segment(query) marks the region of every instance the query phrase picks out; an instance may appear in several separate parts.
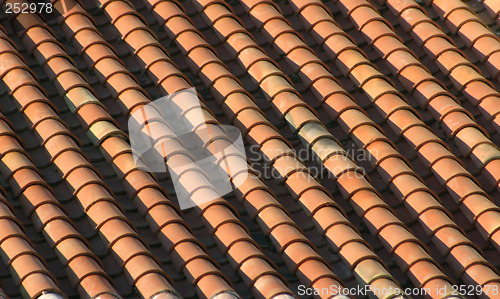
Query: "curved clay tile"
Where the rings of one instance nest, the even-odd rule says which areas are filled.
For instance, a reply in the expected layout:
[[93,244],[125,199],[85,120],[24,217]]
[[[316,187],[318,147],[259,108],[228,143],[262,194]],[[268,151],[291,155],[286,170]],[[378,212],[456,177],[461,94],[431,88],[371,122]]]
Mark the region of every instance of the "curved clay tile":
[[[0,248],[5,268],[0,268],[0,283],[6,296],[44,299],[79,296],[83,298],[177,298],[181,296],[219,299],[312,297],[335,298],[358,297],[355,290],[366,286],[384,291],[374,295],[380,298],[408,298],[399,294],[404,288],[431,288],[431,298],[458,298],[451,285],[491,291],[482,297],[494,298],[500,284],[498,251],[500,242],[499,193],[499,94],[497,90],[500,46],[493,25],[499,22],[497,1],[472,2],[425,0],[426,7],[412,0],[377,0],[379,6],[364,0],[307,1],[269,1],[265,0],[217,1],[134,0],[52,1],[52,12],[9,14],[7,5],[29,3],[22,0],[7,0],[0,15],[0,103],[0,171],[7,198],[0,198],[1,237]],[[201,104],[171,96],[171,106],[185,119],[204,150],[214,153],[225,148],[230,154],[214,159],[236,188],[225,198],[212,184],[213,173],[199,167],[195,151],[176,132],[176,122],[151,100],[196,86]],[[134,130],[150,135],[157,154],[166,157],[156,165],[170,173],[147,173],[132,149]],[[232,148],[233,138],[222,124],[231,123],[245,140],[249,158]],[[171,185],[181,186],[188,199],[199,204],[183,213],[182,193]],[[249,171],[232,172],[234,164],[249,166]],[[367,157],[358,157],[349,147],[362,151]]]

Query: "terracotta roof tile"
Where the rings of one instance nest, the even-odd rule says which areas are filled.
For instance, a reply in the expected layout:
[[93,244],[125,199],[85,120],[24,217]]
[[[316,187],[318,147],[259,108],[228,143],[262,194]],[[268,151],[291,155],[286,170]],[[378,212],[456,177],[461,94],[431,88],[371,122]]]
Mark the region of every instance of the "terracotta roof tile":
[[[317,288],[365,286],[395,291],[412,286],[432,289],[431,298],[453,297],[451,284],[499,286],[498,261],[494,258],[500,249],[499,168],[499,146],[498,39],[493,31],[500,8],[492,1],[471,4],[458,1],[428,0],[425,7],[413,1],[379,0],[377,8],[365,0],[307,1],[228,1],[98,0],[87,2],[55,0],[52,14],[0,14],[0,77],[5,88],[0,88],[4,116],[0,115],[0,169],[6,198],[0,197],[0,220],[3,226],[0,248],[5,269],[0,268],[0,281],[6,296],[40,298],[53,294],[91,298],[175,298],[179,296],[209,298],[289,298],[300,293],[300,285]],[[205,121],[213,125],[232,124],[241,131],[250,157],[248,178],[229,195],[221,198],[211,186],[209,174],[196,167],[169,174],[145,172],[134,163],[126,119],[156,98],[195,86]],[[154,139],[163,144],[168,166],[196,161],[193,155],[173,132],[171,121],[157,114],[151,120],[136,119],[142,129],[154,132]],[[190,103],[172,98],[208,151],[230,146],[232,141],[222,129],[207,137]],[[180,213],[172,182],[181,184],[195,202],[211,195],[216,199]],[[239,154],[218,161],[230,164],[244,162]],[[241,175],[223,167],[233,182]],[[394,298],[393,294],[376,294],[380,298]],[[22,294],[8,286],[17,284]],[[273,171],[272,178],[262,171]]]
[[40,296],[44,292],[51,292],[57,294],[62,294],[56,283],[54,278],[46,268],[42,257],[37,254],[28,238],[23,232],[19,223],[11,211],[3,196],[0,206],[0,212],[2,215],[2,233],[0,237],[2,245],[2,259],[8,268],[14,280],[24,296],[32,298]]
[[[273,166],[276,166],[277,161],[276,164],[275,162]],[[293,188],[293,186],[290,187]],[[272,156],[271,157],[272,159]],[[299,175],[299,177],[300,177],[300,176]]]
[[[114,161],[118,166],[116,167],[120,167],[120,163],[118,162],[119,158],[115,158]],[[134,188],[130,190],[138,190],[142,188],[139,186],[134,186],[136,187],[132,187]],[[160,214],[158,215],[164,216],[166,215],[164,214]],[[123,157],[123,155],[120,155],[120,157]],[[135,172],[133,173],[137,174],[139,173]],[[129,158],[130,160],[130,156],[129,154]],[[130,192],[134,192],[136,191],[132,191]],[[154,220],[157,221],[159,220]],[[163,212],[165,213],[165,211]],[[160,219],[159,217],[158,219]]]
[[[394,114],[396,114],[395,112]],[[379,98],[379,100],[380,100],[380,99]],[[398,127],[399,127],[399,126],[398,125]],[[412,133],[412,135],[413,135],[413,134]]]

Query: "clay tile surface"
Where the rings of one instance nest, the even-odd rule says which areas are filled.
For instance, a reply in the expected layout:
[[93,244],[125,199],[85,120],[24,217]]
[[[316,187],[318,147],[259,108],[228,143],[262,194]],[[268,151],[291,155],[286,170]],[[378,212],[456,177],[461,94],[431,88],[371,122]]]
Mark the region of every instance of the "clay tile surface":
[[[190,298],[222,299],[249,298],[500,298],[500,3],[496,0],[278,0],[85,0],[53,0],[49,1],[1,0],[0,29],[0,298],[124,298],[167,299]],[[198,156],[201,152],[212,157],[213,172],[203,168]],[[182,96],[191,87],[199,101]],[[220,192],[219,174],[230,188]],[[148,135],[148,139],[135,139],[137,131]],[[179,121],[189,130],[178,134]],[[136,150],[150,144],[150,148],[138,154]],[[240,140],[244,153],[233,146]]]

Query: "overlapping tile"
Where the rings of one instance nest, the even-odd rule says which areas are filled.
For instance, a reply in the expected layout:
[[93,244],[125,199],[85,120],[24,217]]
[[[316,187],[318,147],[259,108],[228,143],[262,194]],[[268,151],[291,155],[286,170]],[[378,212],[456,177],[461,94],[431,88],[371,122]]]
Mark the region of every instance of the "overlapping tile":
[[[53,295],[57,298],[63,298],[63,295],[58,286],[54,276],[47,270],[45,261],[33,248],[30,240],[23,232],[21,225],[12,212],[9,204],[3,195],[1,195],[0,202],[1,231],[0,236],[1,259],[9,269],[11,275],[24,297],[31,298],[36,298],[45,293],[49,293]],[[12,179],[18,178],[20,174],[15,175],[11,174]],[[5,128],[8,125],[1,119],[1,123]],[[0,296],[7,298],[3,291]],[[6,165],[2,161],[2,166]]]
[[[129,275],[130,283],[134,284],[144,297],[148,298],[160,292],[174,293],[166,275],[143,244],[140,237],[119,210],[117,204],[98,174],[84,157],[73,139],[72,135],[50,105],[40,86],[32,75],[27,71],[27,67],[17,52],[12,46],[4,34],[2,34],[1,46],[8,50],[2,53],[2,61],[10,61],[2,66],[2,70],[4,82],[26,119],[32,130],[36,133],[39,140],[64,178],[74,195],[79,201],[86,213],[90,217],[103,240],[108,247],[116,256],[117,261],[123,266]],[[31,185],[33,173],[27,173],[27,169],[22,169],[14,174],[19,177],[19,185],[14,185],[18,195]],[[110,213],[98,213],[93,219],[91,210],[98,203]],[[119,250],[122,242],[129,241],[137,246],[124,252]],[[64,72],[62,73],[71,76],[76,73]],[[12,76],[18,76],[24,80],[17,80]],[[82,262],[81,258],[73,260]],[[154,289],[150,284],[155,283]],[[36,30],[40,27],[31,27]]]
[[[146,174],[136,169],[131,157],[130,148],[121,137],[110,137],[111,134],[93,134],[93,129],[99,130],[99,123],[103,129],[112,128],[110,124],[115,123],[91,92],[91,88],[82,80],[78,87],[72,88],[63,88],[59,91],[66,96],[69,105],[91,137],[95,137],[96,143],[100,144],[104,154],[115,168],[118,176],[123,182],[131,197],[136,199],[140,210],[144,212],[151,221],[152,228],[165,239],[164,245],[167,250],[172,251],[178,261],[179,268],[184,270],[187,276],[192,276],[192,281],[198,281],[201,292],[208,296],[227,291],[232,291],[219,272],[212,264],[209,257],[203,252],[201,247],[190,234],[161,191],[160,187]],[[94,204],[90,203],[86,206],[92,206],[87,211],[96,224],[102,222],[97,218],[101,218],[106,208],[110,213],[117,214],[116,209],[109,210],[110,206],[104,207],[107,201],[99,201]],[[51,36],[49,32],[44,30],[36,35],[46,43],[56,43],[55,38]],[[59,64],[60,75],[66,72],[78,73],[76,69],[72,64],[66,64],[66,69],[62,69]],[[124,255],[133,247],[134,243],[128,240],[117,248],[125,250]],[[59,47],[56,59],[69,62],[69,57]],[[52,58],[46,65],[49,73],[55,69],[51,64],[57,65]],[[34,49],[41,55],[55,55],[43,51],[38,47]],[[60,84],[59,77],[55,73],[55,80]],[[34,37],[27,42],[37,43]],[[92,107],[93,114],[85,113]],[[115,127],[114,132],[124,135]],[[208,270],[200,273],[200,269]],[[97,204],[102,202],[103,207]],[[92,200],[92,196],[87,199]],[[181,248],[176,248],[177,244]]]
[[[384,117],[389,123],[396,134],[404,137],[419,153],[419,157],[427,167],[431,168],[442,184],[446,186],[457,202],[462,204],[462,208],[468,210],[463,201],[470,195],[482,192],[484,202],[494,209],[487,195],[477,184],[472,177],[460,164],[459,159],[453,156],[448,148],[418,117],[410,106],[404,102],[404,96],[394,88],[386,78],[378,72],[355,46],[345,35],[341,29],[336,25],[323,7],[316,5],[310,5],[309,11],[315,9],[315,13],[307,13],[305,8],[301,13],[307,27],[316,34],[317,39],[324,43],[325,49],[336,59],[336,63],[342,71],[352,77],[363,89]],[[362,73],[357,74],[354,70],[360,66],[371,71],[371,77],[367,77]],[[497,229],[490,227],[490,232],[495,233]],[[478,227],[482,224],[471,219]],[[490,234],[482,234],[489,240]],[[337,32],[337,34],[332,34],[328,36],[328,32]],[[403,182],[400,187],[407,188]],[[447,171],[453,169],[454,173]]]
[[[346,95],[347,93],[340,88],[322,65],[318,65],[318,60],[314,61],[314,55],[310,52],[301,51],[301,57],[310,63],[298,64],[298,73],[302,75],[307,83],[311,82],[312,86],[319,90],[323,89],[323,94],[330,95],[326,98],[321,98],[327,101],[327,105],[330,109],[332,117],[345,125],[347,132],[351,132],[354,136],[363,142],[362,136],[369,136],[364,139],[377,140],[380,142],[384,142],[390,145],[392,143],[387,139],[384,140],[374,123],[369,124],[374,131],[369,131],[370,127],[362,129],[362,125],[371,122],[365,116],[356,121],[356,113],[359,117],[360,108],[355,105]],[[449,226],[451,222],[443,211],[447,211],[433,198],[431,189],[425,190],[425,186],[418,180],[418,176],[410,171],[402,157],[398,157],[396,152],[393,148],[389,147],[389,151],[380,148],[376,151],[371,151],[375,156],[376,163],[382,170],[381,174],[389,182],[395,179],[400,181],[399,186],[407,186],[405,190],[402,190],[402,198],[414,214],[419,215],[419,211],[424,211],[422,215],[421,219],[424,223],[432,218],[434,220],[441,218],[441,227],[436,229],[430,228],[437,223],[431,225],[426,225],[429,229],[429,234],[436,236],[436,242],[441,245],[439,238],[441,234],[435,234],[438,230]],[[223,21],[221,15],[230,13],[222,8],[219,15],[215,14],[211,19],[215,19],[219,22]],[[447,247],[444,252],[447,252],[457,244],[447,244],[443,249]],[[457,235],[462,235],[462,240],[466,240],[460,231],[456,226]],[[370,143],[361,143],[370,151]],[[280,49],[286,53],[292,53],[294,50]],[[302,46],[301,50],[306,49],[306,46],[300,42],[296,43]],[[321,85],[317,84],[316,78],[323,80]],[[210,9],[205,7],[206,14],[209,15]],[[287,30],[287,24],[282,25],[283,30]],[[292,62],[297,62],[299,59],[288,59]],[[314,76],[307,77],[315,70]],[[492,271],[492,279],[497,276]],[[342,97],[335,97],[334,94],[340,94]],[[340,101],[348,102],[342,106]],[[328,102],[338,105],[333,107]],[[357,132],[364,132],[359,137]],[[472,247],[468,246],[467,248],[474,251]],[[424,215],[426,212],[433,216]],[[309,53],[309,58],[304,54]],[[338,90],[335,90],[335,85],[337,85]],[[274,28],[279,27],[275,23]],[[398,184],[394,188],[398,190]],[[470,241],[468,245],[473,245]],[[430,209],[434,209],[431,213]]]
[[[210,21],[215,20],[220,23],[219,28],[216,23],[214,26],[217,30],[222,36],[221,38],[222,38],[227,41],[228,44],[230,44],[231,48],[230,50],[235,51],[232,53],[238,53],[235,56],[236,59],[237,55],[242,55],[242,54],[244,50],[240,51],[236,48],[235,43],[232,43],[232,39],[237,40],[235,39],[241,40],[242,36],[235,36],[239,33],[241,33],[241,28],[237,25],[237,21],[233,18],[229,19],[234,22],[232,27],[228,23],[222,24],[225,16],[224,13],[220,12],[220,10],[224,11],[224,9],[225,9],[223,4],[218,4],[220,5],[216,5],[220,8],[219,10],[219,14],[218,15],[216,11],[215,13],[210,20],[209,16]],[[251,49],[250,46],[246,46],[246,48],[250,48],[251,50],[255,50],[257,49],[254,56],[261,57],[263,57],[256,61],[258,61],[259,62],[251,61],[250,54],[247,55],[249,56],[243,56],[243,58],[239,59],[242,64],[247,67],[250,68],[256,68],[257,64],[261,61],[266,61],[264,60],[266,56],[262,51],[258,50],[258,48],[255,44]],[[368,224],[370,225],[374,225],[374,230],[377,231],[378,229],[377,227],[378,223],[372,222],[370,222],[370,218],[367,217],[366,216],[371,213],[369,213],[371,208],[369,203],[366,207],[362,205],[359,206],[360,212],[361,213],[365,215],[366,218],[368,218]],[[271,89],[265,90],[267,86],[258,79],[255,81],[260,82],[260,86],[270,95],[272,101],[274,101],[273,97],[271,97],[275,94],[278,94],[278,92],[274,93],[268,91]],[[272,77],[273,73],[274,72],[269,72],[272,74],[266,74],[264,73],[258,75],[265,78],[262,81],[266,80],[271,77]],[[290,117],[290,116],[285,108],[280,111],[280,107],[276,109],[281,112],[286,117],[284,118]],[[299,127],[299,135],[300,133],[300,125],[301,121],[299,117],[292,121],[297,121],[297,122],[294,127]],[[355,186],[351,193],[348,186],[345,188],[348,195],[350,192],[352,196],[356,191],[358,191]],[[321,150],[316,149],[313,146],[313,150],[316,150],[322,154],[327,155],[328,153],[321,153],[321,151]],[[226,35],[224,34],[224,30],[231,30],[231,32]],[[342,177],[342,176],[338,179],[341,183],[343,178],[350,178],[347,176]],[[204,6],[204,11],[208,16],[208,8]],[[247,43],[252,43],[251,39],[247,34],[247,39],[249,42]],[[372,207],[377,206],[377,201],[375,200]],[[253,78],[258,77],[253,74],[252,74],[252,70],[249,70],[249,73],[254,76],[255,77]],[[279,71],[275,69],[274,73],[279,73]],[[280,80],[285,78],[282,74]],[[277,105],[272,105],[275,107],[279,107],[279,105],[275,104]],[[293,111],[293,107],[289,109],[289,111]],[[246,58],[249,58],[248,62],[245,61]],[[282,86],[286,86],[288,84],[284,83],[286,84],[282,84]],[[344,183],[347,184],[349,179]],[[271,28],[277,28],[277,26],[275,26]],[[275,85],[279,87],[279,83]],[[296,115],[300,117],[300,113]],[[390,248],[391,244],[388,244],[389,248]],[[275,81],[280,82],[279,79]],[[283,94],[286,92],[282,90]],[[238,44],[239,47],[242,44]],[[227,10],[225,13],[227,14]],[[234,33],[234,35],[232,34],[230,33]],[[382,237],[383,239],[383,235],[382,233]],[[241,46],[244,47],[245,49],[245,46]],[[302,104],[301,107],[303,107]],[[336,149],[339,150],[339,148]],[[267,21],[262,21],[265,22]],[[318,140],[320,139],[319,137]],[[333,139],[328,139],[331,140]],[[418,249],[418,244],[417,247]]]
[[[481,63],[485,64],[493,79],[498,81],[500,72],[497,49],[499,41],[497,36],[492,32],[488,28],[480,18],[466,5],[458,1],[425,1],[425,4],[433,7],[439,17],[445,21],[446,26],[450,29],[453,34],[458,34],[467,47],[471,48]],[[489,9],[494,17],[498,13],[491,10],[496,9],[491,3],[496,1],[484,3]]]
[[[187,57],[192,70],[201,76],[207,87],[211,87],[227,116],[235,122],[249,139],[259,145],[270,162],[282,175],[285,179],[285,183],[296,197],[305,207],[308,214],[318,219],[320,230],[327,235],[336,250],[340,249],[340,254],[344,256],[349,265],[354,268],[358,275],[363,276],[363,259],[368,259],[365,263],[371,268],[376,267],[378,261],[374,260],[365,245],[353,241],[360,238],[350,227],[341,222],[346,220],[335,208],[328,206],[333,204],[332,200],[328,198],[316,181],[308,173],[304,172],[303,165],[291,155],[292,151],[284,140],[264,117],[251,98],[232,74],[223,67],[222,63],[204,41],[201,46],[189,47],[179,41],[180,46]],[[173,2],[163,2],[152,8],[162,17],[158,19],[160,23],[168,19],[165,25],[167,29],[171,37],[181,41],[180,34],[168,30],[168,28],[177,28],[182,23],[185,27],[179,31],[197,30],[189,22],[186,16],[179,15],[181,11]],[[384,269],[380,267],[380,272],[372,277],[363,277],[364,282],[373,282],[374,286],[381,285],[382,281],[377,281],[376,277],[386,275]],[[334,238],[335,230],[342,231],[346,235],[345,239]],[[359,248],[358,254],[365,252],[365,256],[362,255],[353,259],[348,252],[357,252],[355,247]],[[316,197],[313,207],[307,204]],[[169,18],[169,15],[178,14],[178,18]],[[283,173],[288,166],[290,175]],[[214,73],[213,69],[219,69],[218,73]],[[352,242],[349,246],[345,244],[349,241]],[[219,79],[210,79],[211,76]],[[172,12],[168,12],[171,8]]]
[[[250,211],[260,211],[256,215],[264,231],[269,234],[275,245],[290,261],[290,266],[301,272],[313,266],[317,273],[310,271],[304,272],[303,280],[305,284],[335,283],[335,277],[308,244],[309,242],[297,231],[296,227],[288,218],[279,205],[256,176],[251,175],[243,186],[238,187],[238,193]],[[148,31],[129,27],[125,32],[118,21],[121,16],[113,14],[119,9],[112,9],[113,6],[122,5],[121,10],[124,15],[129,15],[124,8],[132,9],[126,2],[116,2],[102,6],[132,49],[141,49],[134,52],[143,64],[144,63],[154,79],[159,81],[166,91],[171,93],[170,88],[190,87],[185,80],[183,85],[166,84],[161,78],[173,79],[179,82],[184,79],[175,70],[174,66],[168,63],[169,59],[160,52],[155,56],[147,55],[147,51],[162,51],[158,43],[147,48],[147,44],[141,44],[142,40],[126,38],[134,32],[144,34]],[[230,236],[227,225],[218,227],[214,221],[218,223],[225,206],[215,206],[207,208],[203,213],[216,235],[222,243],[230,245],[230,240],[225,240]],[[252,279],[253,275],[248,267],[251,263],[242,263],[240,258],[233,257],[229,260],[235,260],[235,266],[246,275],[250,275],[250,284],[255,286],[258,291],[263,292],[258,288],[259,282]],[[157,61],[147,62],[152,57],[156,57]],[[168,74],[167,69],[174,70],[173,74]],[[270,215],[282,215],[275,219]],[[293,252],[300,252],[304,255],[299,256]],[[138,25],[142,28],[148,28],[143,25]],[[265,294],[266,298],[273,295]],[[148,38],[152,42],[152,35]],[[233,253],[230,248],[228,254]]]
[[[18,195],[27,217],[31,218],[37,229],[43,232],[46,237],[47,242],[57,253],[61,264],[65,266],[73,286],[78,288],[82,298],[93,297],[106,294],[117,297],[117,293],[111,285],[105,272],[101,269],[99,260],[88,247],[85,239],[77,232],[64,212],[61,205],[55,198],[48,185],[40,176],[28,155],[15,137],[15,133],[11,130],[8,124],[2,121],[0,132],[2,143],[0,154],[2,158],[2,174],[11,184]],[[23,181],[16,173],[23,170],[28,181]],[[15,189],[18,185],[20,190]]]
[[387,1],[380,2],[388,5],[395,16],[397,16],[402,27],[410,33],[417,43],[426,50],[427,55],[435,61],[444,75],[450,77],[457,90],[463,93],[481,112],[486,119],[491,122],[494,128],[498,131],[500,128],[497,118],[500,107],[499,101],[500,95],[492,84],[480,74],[476,66],[469,62],[464,54],[457,48],[446,34],[442,31],[438,25],[427,16],[422,8],[417,5],[413,0],[403,2]]
[[[383,57],[392,72],[409,92],[419,103],[424,108],[430,111],[436,120],[438,120],[448,136],[452,137],[459,146],[462,154],[471,156],[478,169],[482,170],[493,186],[498,188],[499,176],[497,172],[500,152],[495,144],[489,140],[484,129],[474,122],[467,110],[460,106],[452,95],[448,93],[441,83],[427,71],[426,67],[419,62],[407,47],[403,44],[385,19],[381,18],[375,8],[364,1],[344,2],[339,0],[338,5],[343,14],[348,15],[353,24],[362,32],[365,40],[375,48],[379,56]],[[469,77],[460,85],[470,82],[470,73]]]
[[[235,220],[230,220],[226,217],[235,217],[229,215],[233,214],[222,204],[214,204],[207,207],[202,212],[207,222],[215,236],[220,239],[222,247],[226,249],[239,239],[241,243],[246,243],[242,240],[246,239],[244,230],[240,229],[236,229]],[[239,259],[233,259],[236,263],[235,267],[239,268],[244,273],[242,274],[250,275],[248,283],[256,288],[256,290],[261,292],[264,290],[259,290],[259,284],[267,282],[267,283],[272,282],[273,274],[262,277],[262,274],[257,275],[250,272],[244,272],[250,264],[259,265],[254,262],[261,260],[261,267],[256,269],[261,273],[273,273],[272,268],[269,267],[262,258],[254,258],[253,262],[247,258]],[[283,287],[280,291],[279,288],[271,291],[288,292]],[[248,250],[252,249],[253,245],[249,244],[246,253],[249,254]],[[286,222],[282,223],[282,227],[286,227]],[[266,298],[272,295],[270,294],[265,294]],[[234,239],[236,235],[241,236],[236,239]],[[277,286],[280,284],[279,279],[277,281]],[[277,237],[277,242],[281,242],[280,241]],[[267,218],[267,222],[271,221]],[[293,234],[293,227],[291,231]],[[325,272],[326,268],[322,271]],[[227,252],[230,254],[233,252]],[[251,256],[256,254],[250,254]]]
[[[26,231],[49,264],[43,271],[53,270],[64,287],[52,291],[75,296],[75,286],[83,297],[103,292],[117,297],[116,290],[133,297],[133,285],[145,298],[172,296],[173,288],[181,288],[186,296],[222,298],[248,297],[277,298],[297,294],[297,283],[320,288],[343,284],[338,277],[346,278],[348,285],[369,284],[373,287],[446,286],[453,284],[498,285],[498,262],[491,254],[499,243],[498,204],[498,191],[489,187],[498,185],[496,135],[489,138],[482,126],[492,135],[499,131],[496,82],[488,82],[471,58],[471,51],[449,38],[429,17],[441,16],[473,51],[496,78],[495,54],[499,45],[487,27],[476,32],[463,30],[481,23],[472,12],[489,13],[497,18],[493,1],[463,5],[457,1],[435,1],[431,9],[409,1],[380,0],[387,21],[365,1],[295,1],[285,2],[255,1],[193,1],[181,3],[163,0],[140,1],[100,0],[81,2],[53,1],[62,17],[42,19],[30,14],[0,18],[18,47],[4,35],[0,42],[4,82],[16,105],[5,103],[1,134],[2,170],[17,217],[30,225]],[[126,118],[149,103],[151,98],[192,87],[191,79],[208,101],[202,107],[210,123],[230,122],[236,125],[252,147],[256,145],[279,176],[279,185],[266,179],[267,185],[254,174],[231,196],[180,214],[163,187],[173,191],[167,174],[151,175],[135,167],[126,133]],[[301,161],[293,149],[312,149],[335,177],[340,193],[330,177],[317,181],[306,166],[315,167],[313,161]],[[181,181],[196,197],[207,195],[204,174],[193,168]],[[370,174],[365,174],[340,144],[354,144],[370,153]],[[392,32],[390,12],[398,16],[403,28],[415,38],[411,46],[420,59]],[[174,160],[190,156],[174,138],[167,144]],[[168,120],[149,124],[166,143],[169,139]],[[224,133],[212,139],[194,130],[210,146],[228,146]],[[354,41],[369,49],[361,33],[372,38],[381,58],[371,49],[366,57]],[[389,78],[391,72],[409,91],[401,94]],[[461,106],[444,86],[470,100]],[[459,147],[447,146],[440,124]],[[246,284],[237,295],[229,280]],[[348,11],[356,27],[337,14]],[[336,202],[328,189],[342,194],[344,198]],[[421,107],[407,105],[406,99],[418,99]],[[50,158],[38,163],[37,156],[48,153]],[[174,287],[167,282],[166,273],[173,274]],[[332,19],[342,20],[347,35]],[[15,122],[15,132],[6,124],[7,118]],[[0,89],[2,100],[11,97]],[[192,108],[176,103],[186,112]],[[51,245],[59,258],[48,251]],[[35,234],[41,230],[47,240]],[[326,250],[326,240],[334,253]],[[331,134],[342,136],[342,143]]]

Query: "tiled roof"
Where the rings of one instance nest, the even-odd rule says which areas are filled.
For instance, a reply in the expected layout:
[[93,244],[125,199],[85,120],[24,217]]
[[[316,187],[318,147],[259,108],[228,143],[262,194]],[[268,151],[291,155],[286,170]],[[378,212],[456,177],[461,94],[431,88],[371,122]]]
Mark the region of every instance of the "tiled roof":
[[[500,92],[499,1],[415,0],[285,0],[195,1],[141,0],[54,0],[52,13],[2,13],[0,32],[0,169],[4,190],[0,200],[0,298],[212,298],[216,299],[312,297],[300,291],[316,287],[321,298],[346,298],[327,291],[370,286],[379,298],[409,298],[398,294],[408,288],[424,288],[432,298],[473,298],[468,294],[485,291],[476,297],[500,298]],[[194,86],[202,103],[203,120],[193,116],[194,105],[175,96],[171,100],[209,152],[230,147],[233,141],[220,129],[207,136],[201,128],[206,124],[236,126],[244,137],[248,158],[233,153],[217,161],[233,183],[246,174],[244,182],[223,198],[212,189],[210,175],[195,166],[175,174],[146,172],[134,162],[127,122],[131,117],[145,130],[153,132],[169,165],[196,165],[188,147],[171,132],[172,120],[158,117],[147,121],[136,116],[154,100],[189,88]],[[183,211],[178,206],[174,183],[181,185],[196,203],[210,197],[218,198]],[[249,173],[233,173],[225,164],[248,163]],[[453,286],[467,285],[468,295],[459,296]],[[6,0],[4,5],[26,5],[28,0]]]

